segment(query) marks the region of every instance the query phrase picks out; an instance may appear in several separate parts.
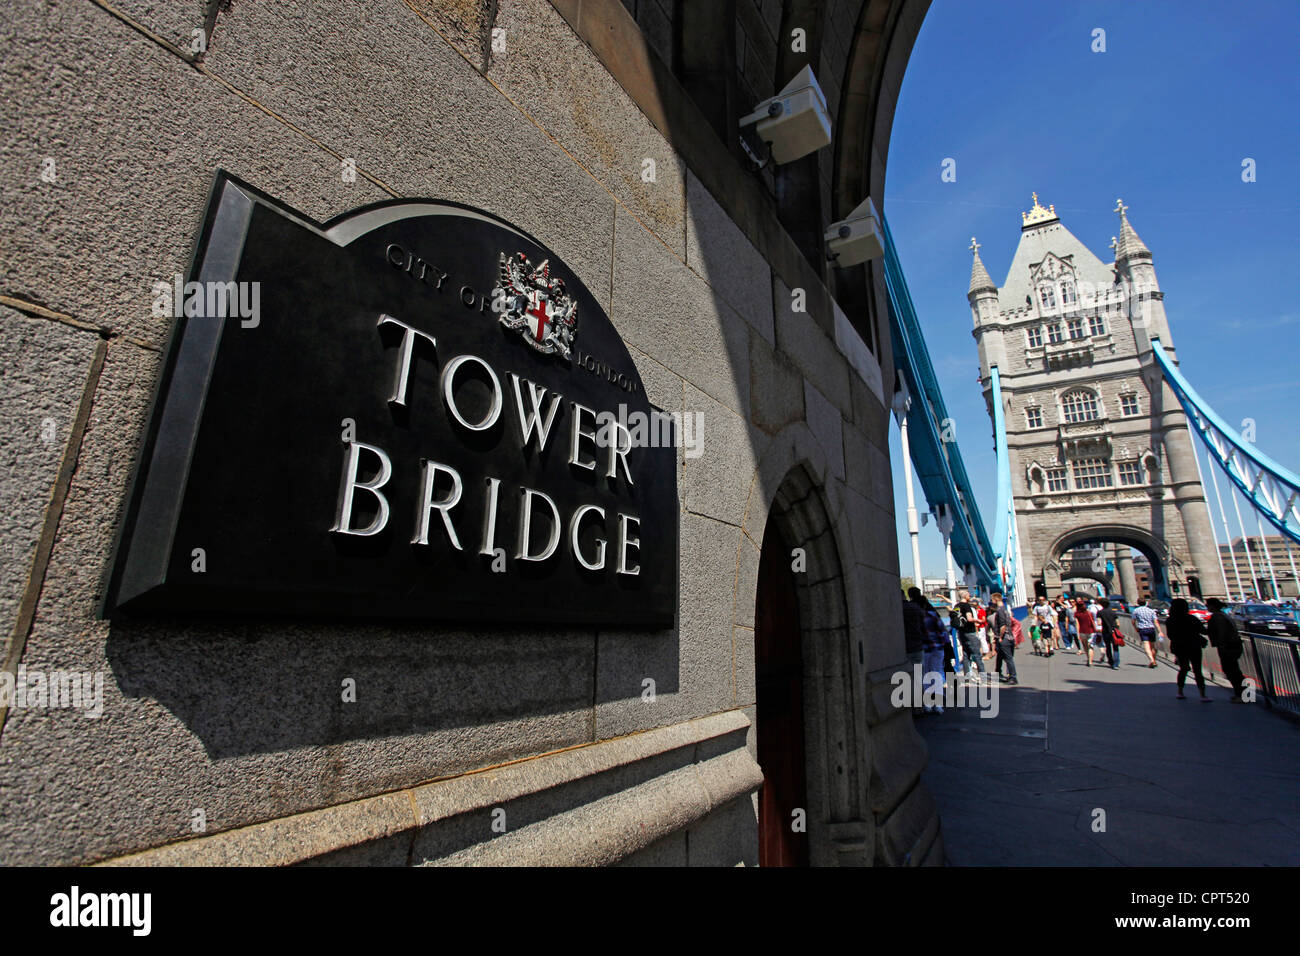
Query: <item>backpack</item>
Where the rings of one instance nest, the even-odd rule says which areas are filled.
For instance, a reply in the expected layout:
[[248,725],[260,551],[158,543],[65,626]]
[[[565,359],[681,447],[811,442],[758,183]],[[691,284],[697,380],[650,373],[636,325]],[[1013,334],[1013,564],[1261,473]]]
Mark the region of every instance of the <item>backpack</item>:
[[1023,629],[1020,621],[1013,616],[1012,619],[1011,629],[1015,646],[1018,647],[1023,643],[1024,637]]

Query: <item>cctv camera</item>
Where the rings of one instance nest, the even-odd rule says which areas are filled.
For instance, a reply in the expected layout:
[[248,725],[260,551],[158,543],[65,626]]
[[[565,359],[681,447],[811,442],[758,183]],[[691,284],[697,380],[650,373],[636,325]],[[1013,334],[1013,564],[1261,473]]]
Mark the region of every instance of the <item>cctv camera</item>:
[[880,257],[884,253],[878,216],[870,196],[851,212],[847,219],[832,224],[825,233],[828,255],[838,267],[847,267]]
[[757,136],[769,145],[771,158],[778,163],[789,163],[831,143],[831,121],[825,98],[810,67],[806,66],[774,97],[758,104],[753,112],[740,121],[741,129],[752,126]]

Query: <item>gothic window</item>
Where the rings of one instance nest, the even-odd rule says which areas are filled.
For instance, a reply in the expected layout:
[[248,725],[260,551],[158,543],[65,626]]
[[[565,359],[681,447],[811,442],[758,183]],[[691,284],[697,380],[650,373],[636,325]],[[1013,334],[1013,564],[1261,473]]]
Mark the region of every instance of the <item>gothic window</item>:
[[1053,309],[1056,305],[1056,299],[1054,290],[1051,286],[1045,285],[1039,289],[1040,302],[1043,308],[1048,309]]
[[1076,460],[1073,464],[1073,472],[1076,489],[1082,490],[1111,487],[1113,483],[1111,467],[1109,461],[1105,459],[1094,458]]
[[1137,397],[1133,394],[1127,394],[1120,397],[1121,412],[1123,416],[1135,416],[1139,414],[1139,406]]
[[1030,348],[1040,347],[1043,343],[1042,331],[1041,327],[1032,327],[1027,330],[1027,343]]
[[1063,341],[1062,329],[1060,325],[1056,323],[1052,323],[1047,326],[1048,334],[1048,340],[1052,343],[1059,343]]
[[1143,484],[1142,467],[1140,461],[1122,461],[1118,463],[1118,471],[1120,484],[1124,486],[1134,486]]
[[1068,320],[1067,324],[1068,328],[1068,335],[1071,340],[1085,338],[1084,323],[1081,318],[1073,318]]
[[1026,410],[1027,427],[1032,428],[1041,428],[1043,424],[1042,410],[1038,407],[1029,407]]
[[1061,399],[1062,415],[1062,421],[1069,423],[1085,422],[1095,420],[1101,417],[1097,396],[1092,392],[1084,389],[1080,389],[1065,394]]
[[1090,317],[1089,323],[1090,325],[1090,334],[1096,336],[1105,334],[1106,328],[1104,316],[1099,313]]
[[1061,299],[1063,306],[1070,306],[1076,303],[1077,297],[1073,283],[1066,281],[1061,284]]
[[1049,468],[1046,473],[1047,475],[1047,490],[1050,492],[1062,492],[1068,490],[1068,482],[1067,473],[1065,468]]

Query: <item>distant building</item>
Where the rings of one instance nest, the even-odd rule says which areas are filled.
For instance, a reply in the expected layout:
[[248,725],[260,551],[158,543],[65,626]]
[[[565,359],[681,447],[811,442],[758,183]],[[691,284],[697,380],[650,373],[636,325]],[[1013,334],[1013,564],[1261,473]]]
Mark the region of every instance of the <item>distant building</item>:
[[[1281,535],[1265,536],[1239,537],[1230,544],[1220,544],[1219,548],[1230,594],[1233,598],[1257,596],[1266,599],[1300,597],[1300,585],[1295,574],[1300,566],[1300,548]],[[1275,579],[1277,587],[1275,593],[1273,585]]]
[[[1009,450],[1022,565],[1037,589],[1057,594],[1066,580],[1077,573],[1132,598],[1139,596],[1131,547],[1147,557],[1153,594],[1223,594],[1212,527],[1187,420],[1152,357],[1153,338],[1172,352],[1173,344],[1152,256],[1128,220],[1123,202],[1117,203],[1118,235],[1112,242],[1113,262],[1104,262],[1067,229],[1050,205],[1044,209],[1035,196],[1032,210],[1023,213],[1020,239],[1003,285],[995,285],[972,239],[974,256],[968,294],[986,399],[992,401],[992,369],[998,369]],[[1080,567],[1079,548],[1093,555]]]

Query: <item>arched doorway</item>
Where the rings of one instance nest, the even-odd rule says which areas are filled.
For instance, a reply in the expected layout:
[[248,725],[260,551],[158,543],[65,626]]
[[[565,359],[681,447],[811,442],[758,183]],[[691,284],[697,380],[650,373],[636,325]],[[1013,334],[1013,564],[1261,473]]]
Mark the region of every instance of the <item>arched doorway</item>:
[[1144,529],[1121,525],[1096,525],[1075,528],[1057,538],[1048,549],[1048,559],[1062,579],[1069,577],[1087,577],[1113,588],[1119,582],[1108,575],[1093,575],[1063,566],[1062,557],[1074,548],[1087,545],[1099,547],[1109,544],[1134,549],[1146,558],[1150,569],[1149,592],[1164,600],[1177,595],[1178,584],[1175,566],[1179,564],[1167,542]]
[[[755,664],[758,762],[765,778],[759,795],[759,866],[808,866],[806,759],[804,727],[802,639],[797,584],[791,565],[791,549],[774,520],[768,522],[763,536],[757,586],[755,622]],[[804,816],[800,826],[795,825],[799,813]]]

